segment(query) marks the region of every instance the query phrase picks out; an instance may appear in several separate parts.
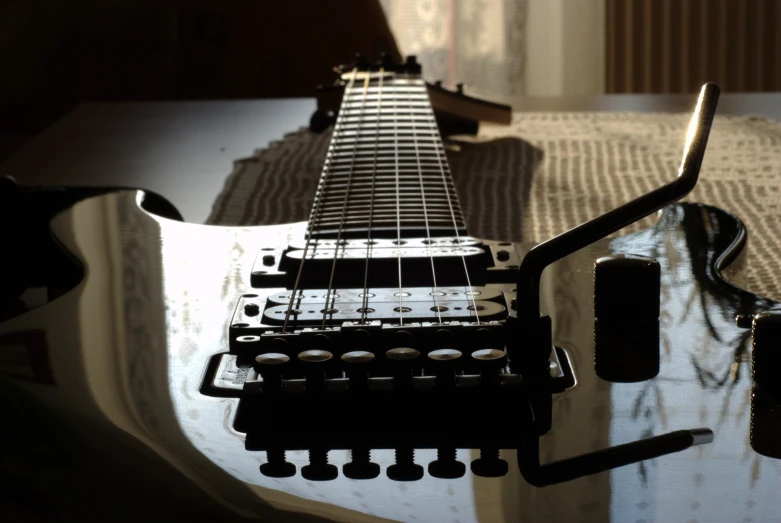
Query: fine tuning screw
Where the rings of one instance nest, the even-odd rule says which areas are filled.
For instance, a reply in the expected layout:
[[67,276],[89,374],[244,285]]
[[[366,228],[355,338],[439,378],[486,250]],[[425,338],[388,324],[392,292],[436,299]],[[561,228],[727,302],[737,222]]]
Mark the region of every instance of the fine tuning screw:
[[459,350],[445,348],[432,351],[428,355],[428,362],[435,371],[438,386],[444,388],[451,388],[455,386],[456,382],[456,371],[461,361],[462,354]]
[[386,351],[386,359],[393,370],[394,378],[394,387],[402,389],[412,387],[413,368],[419,359],[420,354],[416,349],[405,347],[398,347]]
[[428,471],[431,476],[443,479],[456,479],[464,476],[466,469],[464,463],[456,460],[456,449],[452,448],[439,448],[437,451],[437,460],[428,464]]
[[[441,389],[450,389],[456,387],[456,370],[461,362],[462,352],[452,349],[439,349],[428,353],[428,359],[436,374],[437,386]],[[428,467],[429,474],[434,477],[445,479],[451,479],[462,477],[465,473],[465,465],[456,460],[456,449],[451,447],[439,447],[437,451],[437,460],[430,463]]]
[[284,450],[278,449],[267,449],[267,463],[265,463],[260,465],[260,472],[267,477],[280,478],[286,478],[295,475],[296,471],[295,465],[286,461],[286,454]]
[[480,450],[480,458],[471,462],[471,469],[474,474],[481,477],[500,477],[506,475],[509,469],[507,462],[499,458],[499,449],[495,448],[484,448]]
[[328,364],[333,358],[332,352],[314,349],[304,351],[298,354],[298,359],[303,365],[305,369],[306,380],[305,385],[306,390],[312,392],[317,392],[325,389],[325,376]]
[[376,463],[370,462],[371,454],[370,449],[363,447],[351,450],[351,455],[352,461],[343,465],[342,469],[345,476],[350,479],[359,480],[373,479],[379,476],[380,472],[380,466]]
[[328,463],[328,451],[321,448],[316,448],[309,451],[309,465],[302,467],[301,472],[302,477],[311,481],[329,481],[338,478],[338,470],[336,466]]
[[351,351],[342,355],[341,359],[349,380],[349,387],[351,391],[364,390],[368,388],[368,380],[369,372],[374,361],[375,357],[373,353],[365,351]]
[[402,447],[395,450],[395,464],[388,467],[386,472],[389,479],[396,481],[416,481],[422,479],[424,474],[423,467],[414,463],[414,449],[410,447]]
[[481,349],[472,353],[472,358],[477,363],[480,370],[481,384],[486,387],[493,387],[500,385],[500,374],[507,364],[507,355],[504,351],[496,349]]
[[289,366],[290,359],[287,355],[280,353],[267,353],[256,356],[255,360],[254,369],[263,379],[263,391],[267,393],[271,393],[280,391],[282,387],[282,374]]

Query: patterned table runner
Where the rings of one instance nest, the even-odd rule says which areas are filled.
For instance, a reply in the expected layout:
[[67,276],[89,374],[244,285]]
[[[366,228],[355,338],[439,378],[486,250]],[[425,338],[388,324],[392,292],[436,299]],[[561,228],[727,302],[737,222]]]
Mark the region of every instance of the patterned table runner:
[[[516,241],[541,241],[594,217],[674,178],[680,163],[685,132],[690,118],[689,114],[603,113],[515,113],[511,127],[484,126],[477,138],[454,141],[448,156],[470,234],[480,237]],[[759,117],[716,117],[698,185],[687,200],[711,204],[737,214],[749,230],[749,248],[743,284],[751,291],[781,301],[781,124]],[[330,132],[318,135],[302,129],[245,159],[238,160],[212,210],[208,223],[227,225],[257,225],[307,220],[330,139]],[[649,226],[650,220],[628,227],[623,233]]]

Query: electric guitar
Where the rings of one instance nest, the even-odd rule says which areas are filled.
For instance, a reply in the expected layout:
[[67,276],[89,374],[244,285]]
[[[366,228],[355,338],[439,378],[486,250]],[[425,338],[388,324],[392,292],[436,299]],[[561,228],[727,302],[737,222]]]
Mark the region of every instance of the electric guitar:
[[[748,241],[739,218],[705,204],[678,203],[696,184],[719,94],[716,85],[704,85],[682,141],[682,163],[667,185],[536,246],[470,236],[455,190],[430,95],[414,57],[403,63],[358,61],[342,68],[325,110],[334,116],[333,137],[308,222],[260,227],[215,227],[183,223],[176,210],[159,195],[136,189],[31,189],[4,180],[1,191],[4,225],[12,219],[24,226],[6,228],[0,332],[2,367],[4,509],[18,520],[351,521],[685,520],[699,514],[718,519],[750,496],[758,520],[776,517],[781,443],[779,388],[772,374],[779,361],[780,305],[735,287],[725,277]],[[615,237],[610,234],[659,210],[658,222],[647,231]],[[704,501],[675,504],[680,491]]]

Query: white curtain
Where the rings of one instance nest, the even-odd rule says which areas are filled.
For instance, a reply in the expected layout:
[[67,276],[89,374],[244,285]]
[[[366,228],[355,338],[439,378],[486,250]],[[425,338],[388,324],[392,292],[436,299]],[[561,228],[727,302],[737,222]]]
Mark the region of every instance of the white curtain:
[[423,66],[423,77],[430,82],[440,80],[447,86],[463,83],[467,94],[499,99],[525,93],[524,71],[525,53],[524,49],[528,0],[380,0],[401,52],[407,55],[416,55]]

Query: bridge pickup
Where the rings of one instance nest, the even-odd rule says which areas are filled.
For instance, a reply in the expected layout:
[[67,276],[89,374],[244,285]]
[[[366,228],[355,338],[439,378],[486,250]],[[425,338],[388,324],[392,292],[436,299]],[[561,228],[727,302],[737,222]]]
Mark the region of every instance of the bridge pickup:
[[[475,320],[479,317],[481,321],[504,319],[506,308],[499,303],[484,301],[468,301],[463,299],[447,301],[436,305],[430,300],[426,302],[404,302],[401,306],[397,303],[373,303],[364,309],[362,302],[334,305],[326,308],[324,303],[319,305],[313,304],[294,309],[292,316],[297,324],[322,322],[325,316],[326,323],[349,321],[360,321],[365,317],[367,321],[377,320],[388,321],[397,320],[401,317],[411,321],[432,321]],[[278,305],[267,308],[264,312],[263,322],[269,324],[283,324],[288,309],[288,305]]]
[[[499,299],[502,295],[500,289],[487,287],[478,287],[448,286],[433,288],[434,287],[396,288],[371,288],[364,294],[364,289],[338,289],[328,296],[330,302],[334,304],[349,303],[363,303],[365,298],[370,306],[376,303],[399,303],[400,299],[405,303],[410,302],[424,302],[429,303],[450,301],[477,300],[483,301]],[[294,303],[303,305],[308,304],[324,304],[327,294],[327,289],[301,290]],[[283,292],[269,296],[268,304],[288,305],[292,292]]]

